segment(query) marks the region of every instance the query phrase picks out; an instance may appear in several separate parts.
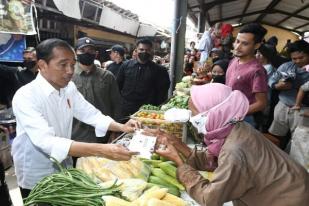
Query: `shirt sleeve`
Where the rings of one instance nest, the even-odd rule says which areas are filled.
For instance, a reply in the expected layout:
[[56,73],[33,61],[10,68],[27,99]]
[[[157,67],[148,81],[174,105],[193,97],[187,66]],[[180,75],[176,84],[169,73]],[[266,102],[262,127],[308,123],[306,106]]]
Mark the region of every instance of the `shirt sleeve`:
[[268,89],[267,80],[267,75],[265,69],[261,67],[254,75],[253,79],[252,92],[255,93],[266,93]]
[[67,157],[72,141],[73,140],[63,137],[56,136],[56,133],[54,129],[47,121],[43,116],[42,109],[38,103],[34,99],[31,94],[23,93],[23,90],[19,90],[16,94],[13,100],[13,110],[19,127],[22,127],[25,132],[26,132],[32,143],[46,154],[52,157],[61,162]]
[[194,149],[191,154],[187,159],[186,163],[192,167],[198,170],[205,171],[211,171],[211,172],[215,170],[215,167],[216,169],[218,165],[217,162],[217,158],[208,154],[207,150],[199,151],[196,149]]
[[242,197],[244,193],[253,187],[252,181],[249,174],[245,160],[238,155],[234,155],[233,153],[227,153],[220,155],[218,168],[214,172],[214,178],[211,182],[201,176],[197,170],[186,164],[185,164],[177,168],[177,176],[181,183],[185,186],[186,190],[191,197],[196,200],[199,204],[207,206],[222,206],[226,202]]
[[269,77],[268,84],[269,87],[274,89],[275,83],[276,85],[279,81],[279,80],[283,78],[282,72],[286,72],[286,71],[290,64],[293,64],[290,62],[286,62],[288,63],[285,63],[278,67],[278,69]]
[[97,137],[101,137],[105,135],[109,127],[110,123],[114,121],[111,117],[103,115],[102,113],[91,104],[87,101],[85,99],[82,95],[77,89],[75,85],[74,84],[72,99],[73,112],[73,116],[77,119],[87,124],[91,125],[96,128],[95,129],[95,133]]

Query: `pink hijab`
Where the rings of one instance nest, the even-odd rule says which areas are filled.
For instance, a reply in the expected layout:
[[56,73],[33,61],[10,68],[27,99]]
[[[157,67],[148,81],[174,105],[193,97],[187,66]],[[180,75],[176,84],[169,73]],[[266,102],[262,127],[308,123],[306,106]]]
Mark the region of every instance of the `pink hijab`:
[[224,143],[226,138],[230,133],[233,127],[235,122],[243,120],[247,113],[249,108],[249,102],[245,95],[241,92],[237,90],[232,91],[231,87],[218,83],[211,83],[206,85],[198,86],[193,86],[191,89],[191,97],[192,101],[198,112],[207,114],[208,119],[205,126],[207,133],[204,137],[204,141],[208,147],[208,152],[212,155],[218,157],[221,149]]

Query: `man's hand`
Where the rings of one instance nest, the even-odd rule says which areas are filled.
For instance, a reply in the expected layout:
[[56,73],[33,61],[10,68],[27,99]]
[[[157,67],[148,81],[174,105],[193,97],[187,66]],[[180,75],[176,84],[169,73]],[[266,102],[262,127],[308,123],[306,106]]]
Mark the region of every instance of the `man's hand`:
[[102,156],[107,158],[110,159],[120,161],[126,161],[130,160],[133,155],[137,155],[138,153],[139,152],[134,152],[130,151],[126,148],[120,145],[114,144],[104,144],[100,145],[102,148]]
[[132,133],[138,129],[142,127],[141,126],[139,122],[132,119],[129,120],[129,121],[124,124],[122,128],[122,132],[128,133]]

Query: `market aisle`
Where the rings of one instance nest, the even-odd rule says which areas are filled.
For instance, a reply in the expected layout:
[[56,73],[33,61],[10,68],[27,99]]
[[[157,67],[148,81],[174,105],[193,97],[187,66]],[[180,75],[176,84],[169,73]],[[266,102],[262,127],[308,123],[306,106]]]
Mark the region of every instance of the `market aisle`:
[[16,175],[15,176],[14,166],[12,166],[5,172],[6,176],[6,181],[8,185],[11,198],[14,206],[23,206],[22,198],[20,192],[19,188],[17,184]]

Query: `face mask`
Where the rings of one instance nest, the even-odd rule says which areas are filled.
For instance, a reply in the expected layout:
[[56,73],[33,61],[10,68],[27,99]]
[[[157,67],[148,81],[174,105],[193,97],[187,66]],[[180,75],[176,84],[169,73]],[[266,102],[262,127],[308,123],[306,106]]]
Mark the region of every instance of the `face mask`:
[[141,52],[143,53],[138,53],[138,57],[142,62],[146,62],[150,60],[151,58],[151,54],[150,54],[146,52]]
[[190,118],[190,120],[189,120],[196,129],[197,129],[198,133],[204,134],[205,135],[207,134],[206,125],[208,121],[208,118],[206,114],[205,113],[201,113],[197,115]]
[[84,65],[89,66],[94,63],[95,58],[95,54],[85,53],[83,54],[77,54],[77,58],[78,62],[79,62]]
[[35,64],[36,66],[36,61],[24,61],[23,63],[24,67],[28,68],[26,69],[30,69],[34,68]]
[[225,75],[212,75],[213,82],[225,84]]

